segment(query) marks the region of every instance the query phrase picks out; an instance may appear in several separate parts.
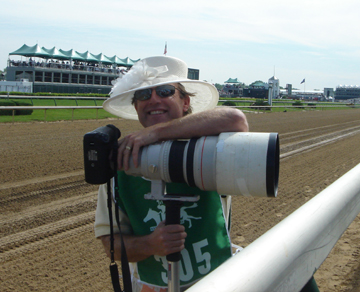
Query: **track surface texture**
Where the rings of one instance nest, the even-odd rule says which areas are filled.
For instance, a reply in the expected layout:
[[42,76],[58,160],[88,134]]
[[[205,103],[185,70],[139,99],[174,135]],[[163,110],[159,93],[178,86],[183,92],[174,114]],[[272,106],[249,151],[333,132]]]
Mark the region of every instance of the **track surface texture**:
[[[124,135],[141,128],[137,121],[116,120],[0,124],[0,147],[1,151],[0,168],[0,291],[113,291],[109,274],[109,261],[106,257],[100,242],[94,238],[93,227],[98,187],[84,182],[82,140],[85,133],[110,123],[116,125]],[[360,163],[360,110],[287,112],[259,114],[247,113],[251,132],[278,132],[280,136],[280,172],[278,198],[259,198],[233,197],[233,207],[231,236],[234,243],[245,247],[351,169]],[[320,291],[360,291],[360,265],[358,259],[360,251],[360,221],[358,216],[349,227],[315,275]]]

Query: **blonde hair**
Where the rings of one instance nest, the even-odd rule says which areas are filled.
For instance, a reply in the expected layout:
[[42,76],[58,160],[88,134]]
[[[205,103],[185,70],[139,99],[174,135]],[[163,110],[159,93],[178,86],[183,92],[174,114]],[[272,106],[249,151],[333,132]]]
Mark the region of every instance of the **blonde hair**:
[[[178,83],[178,87],[179,87],[178,89],[180,93],[180,97],[183,99],[187,97],[190,97],[188,98],[195,96],[195,93],[191,93],[187,91],[186,90],[184,86],[180,83]],[[191,103],[190,101],[190,105],[188,109],[184,114],[184,116],[192,113],[192,110]]]

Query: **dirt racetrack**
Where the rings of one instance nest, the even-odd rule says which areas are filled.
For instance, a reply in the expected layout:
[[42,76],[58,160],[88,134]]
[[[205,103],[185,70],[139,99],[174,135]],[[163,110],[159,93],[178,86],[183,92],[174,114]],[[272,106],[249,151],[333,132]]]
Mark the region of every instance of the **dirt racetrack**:
[[[94,238],[93,226],[98,187],[84,183],[83,170],[82,139],[84,134],[98,127],[111,123],[117,126],[124,135],[140,128],[139,122],[120,120],[100,120],[45,123],[41,122],[33,123],[0,124],[0,147],[1,151],[0,168],[0,291],[113,291],[109,274],[109,262],[104,253],[100,242]],[[234,243],[245,247],[348,171],[360,163],[360,108],[347,110],[287,112],[259,114],[247,113],[251,132],[276,132],[280,134],[281,155],[279,188],[278,197],[273,199],[233,197],[232,238]],[[360,291],[360,220],[359,215],[343,235],[316,274],[315,278],[321,291]]]

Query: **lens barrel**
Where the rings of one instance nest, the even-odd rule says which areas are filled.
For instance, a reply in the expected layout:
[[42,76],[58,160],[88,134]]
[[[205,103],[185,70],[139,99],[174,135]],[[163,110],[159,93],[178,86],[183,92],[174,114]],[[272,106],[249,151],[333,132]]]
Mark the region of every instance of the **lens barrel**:
[[277,133],[245,133],[232,132],[228,133],[222,133],[218,136],[206,136],[185,141],[169,141],[144,147],[141,150],[139,167],[135,168],[131,159],[130,168],[127,174],[171,182],[186,183],[190,186],[195,187],[208,191],[216,191],[220,194],[268,197],[275,197],[277,194],[279,174],[279,139]]

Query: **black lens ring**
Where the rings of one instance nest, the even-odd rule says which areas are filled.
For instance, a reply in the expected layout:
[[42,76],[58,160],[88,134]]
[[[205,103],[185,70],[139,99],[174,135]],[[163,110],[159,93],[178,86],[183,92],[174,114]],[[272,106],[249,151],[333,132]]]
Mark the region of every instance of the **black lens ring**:
[[266,184],[267,196],[270,197],[275,197],[277,192],[278,187],[279,171],[279,143],[278,134],[276,133],[270,133],[268,144],[267,158],[266,167]]
[[191,138],[188,147],[186,161],[186,174],[187,182],[189,186],[194,187],[196,186],[195,182],[194,173],[194,155],[196,143],[198,139],[199,138]]
[[[155,88],[155,90],[157,95],[162,98],[166,98],[171,96],[175,94],[175,86],[171,85],[162,85]],[[169,91],[169,94],[166,94],[164,95],[160,92],[164,90]]]
[[134,92],[134,99],[139,101],[143,101],[147,100],[151,98],[152,90],[151,88],[147,88],[147,89],[138,90]]
[[183,171],[183,164],[184,150],[187,142],[185,141],[173,141],[170,148],[169,157],[169,165],[168,163],[169,174],[171,182],[185,183],[186,182],[184,178]]

